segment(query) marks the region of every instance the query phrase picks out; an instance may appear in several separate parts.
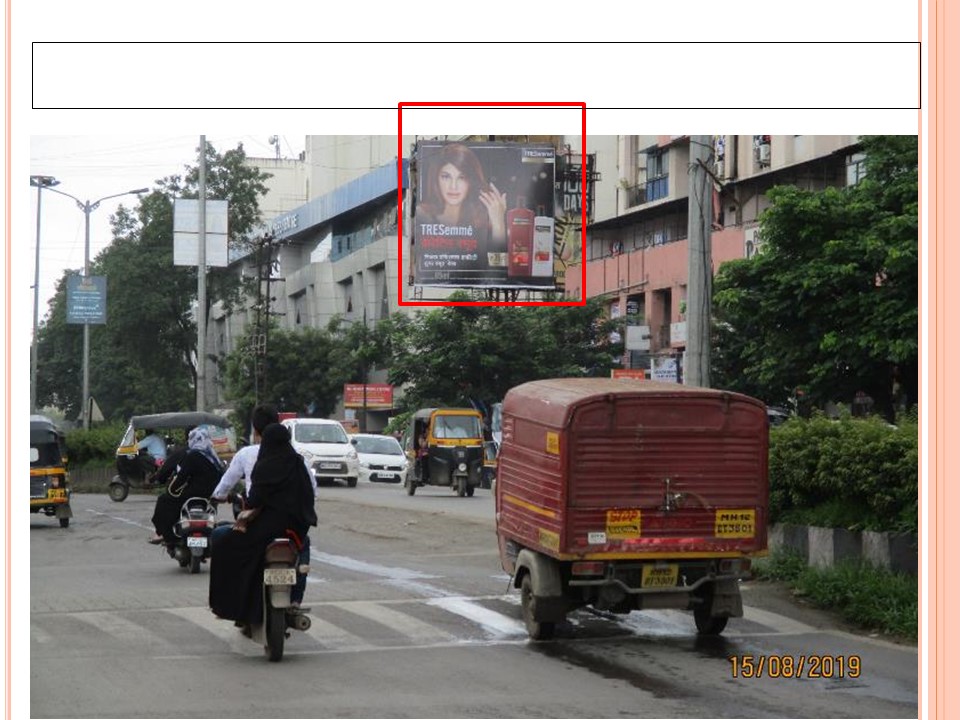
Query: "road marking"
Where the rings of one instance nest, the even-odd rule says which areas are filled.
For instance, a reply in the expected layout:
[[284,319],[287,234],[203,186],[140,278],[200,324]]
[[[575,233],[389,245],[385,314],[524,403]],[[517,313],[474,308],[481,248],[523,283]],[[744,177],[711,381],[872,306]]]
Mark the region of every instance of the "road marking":
[[311,562],[315,561],[321,563],[344,569],[394,580],[412,580],[433,579],[440,576],[423,573],[405,568],[385,566],[367,562],[344,556],[339,556],[311,550]]
[[124,518],[115,516],[89,508],[87,508],[87,512],[100,516],[109,518],[110,519],[127,524],[133,525],[140,528],[154,530],[153,526],[144,524]]
[[782,615],[762,610],[745,604],[743,607],[743,619],[763,625],[777,630],[779,634],[800,634],[820,631],[814,627],[792,619]]
[[150,630],[143,625],[126,618],[114,611],[108,612],[94,611],[70,613],[70,617],[78,621],[92,626],[120,642],[151,647],[158,646],[169,649],[172,645],[166,638]]
[[245,655],[257,655],[261,653],[263,648],[241,634],[241,630],[230,621],[217,618],[208,607],[204,607],[165,608],[163,612],[169,613],[201,628],[225,642],[233,652]]
[[426,643],[438,643],[451,642],[457,639],[454,635],[405,613],[393,609],[375,602],[365,601],[358,601],[340,605],[343,609],[396,631],[414,640]]
[[526,634],[525,626],[517,620],[482,606],[472,601],[462,597],[452,597],[451,596],[428,600],[427,604],[439,607],[444,610],[464,617],[478,624],[495,637],[507,637]]
[[337,625],[311,614],[311,627],[304,632],[321,644],[327,650],[346,650],[357,651],[378,649],[377,647],[366,642],[362,638],[347,631]]

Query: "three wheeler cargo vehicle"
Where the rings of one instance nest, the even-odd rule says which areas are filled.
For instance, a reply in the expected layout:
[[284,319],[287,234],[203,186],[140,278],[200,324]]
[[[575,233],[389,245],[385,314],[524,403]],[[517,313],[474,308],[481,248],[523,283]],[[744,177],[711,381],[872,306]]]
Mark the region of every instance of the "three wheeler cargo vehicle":
[[768,499],[768,429],[764,404],[737,393],[659,382],[613,379],[573,378],[533,381],[511,389],[504,399],[502,437],[495,497],[498,541],[502,566],[520,590],[523,620],[532,639],[549,639],[569,611],[585,606],[616,613],[657,608],[691,609],[699,634],[720,634],[730,618],[743,616],[739,582],[750,577],[751,558],[766,555]]

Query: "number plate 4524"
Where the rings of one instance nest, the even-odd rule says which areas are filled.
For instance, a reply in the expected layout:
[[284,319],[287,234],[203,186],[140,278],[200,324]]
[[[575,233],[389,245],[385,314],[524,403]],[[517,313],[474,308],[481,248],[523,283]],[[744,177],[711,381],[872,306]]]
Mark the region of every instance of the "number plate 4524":
[[269,585],[294,585],[296,582],[296,570],[293,568],[268,568],[264,570],[264,584]]

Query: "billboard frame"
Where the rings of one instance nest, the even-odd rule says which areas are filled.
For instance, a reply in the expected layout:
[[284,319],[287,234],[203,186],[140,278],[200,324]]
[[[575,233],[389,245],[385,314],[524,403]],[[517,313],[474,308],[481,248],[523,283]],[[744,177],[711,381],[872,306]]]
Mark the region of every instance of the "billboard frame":
[[[581,207],[581,280],[579,300],[530,302],[514,301],[446,301],[442,300],[418,301],[403,299],[404,278],[403,267],[404,236],[403,231],[403,165],[399,160],[397,164],[398,180],[398,276],[401,280],[398,284],[398,306],[427,306],[431,307],[456,306],[580,306],[586,305],[586,265],[585,238],[587,223],[587,211],[586,194],[587,188],[586,163],[582,163],[581,172],[582,201]],[[582,102],[399,102],[398,107],[398,159],[403,157],[402,111],[404,107],[431,107],[438,108],[459,107],[463,108],[480,107],[566,107],[581,108],[581,152],[586,156],[586,103]]]

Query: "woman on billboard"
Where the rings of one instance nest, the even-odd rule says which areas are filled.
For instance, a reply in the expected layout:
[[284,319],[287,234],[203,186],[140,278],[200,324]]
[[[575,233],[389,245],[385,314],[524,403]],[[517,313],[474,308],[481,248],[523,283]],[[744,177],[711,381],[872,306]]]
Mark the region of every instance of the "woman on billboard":
[[452,143],[446,145],[430,159],[421,204],[417,211],[418,222],[434,223],[450,228],[471,228],[470,235],[476,239],[480,265],[503,265],[506,248],[506,195],[486,181],[483,168],[475,153],[463,144]]

